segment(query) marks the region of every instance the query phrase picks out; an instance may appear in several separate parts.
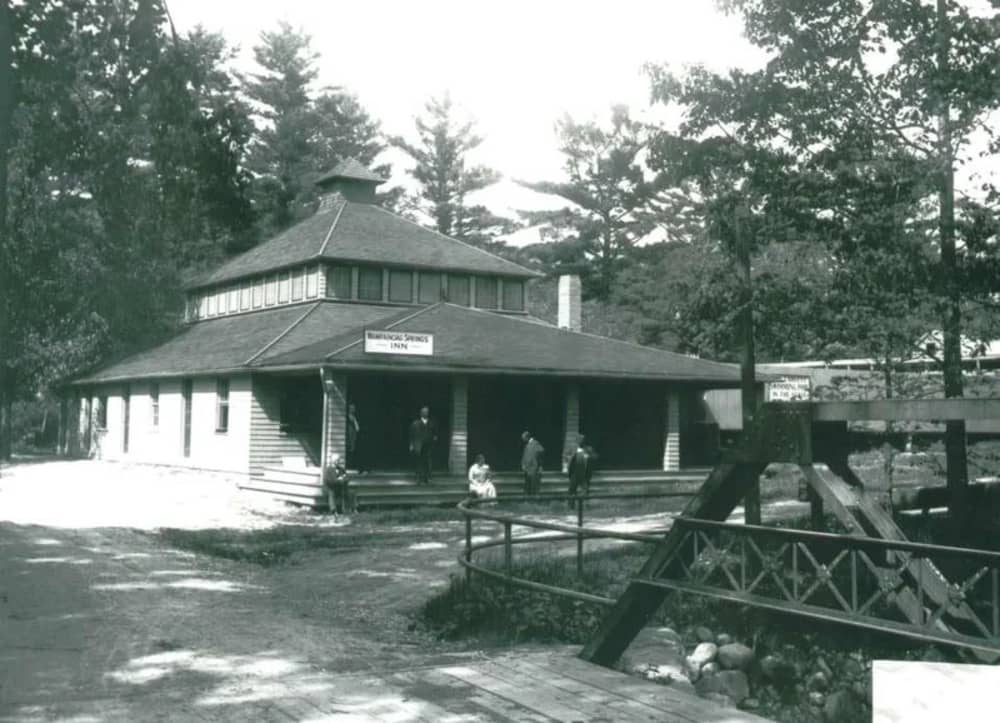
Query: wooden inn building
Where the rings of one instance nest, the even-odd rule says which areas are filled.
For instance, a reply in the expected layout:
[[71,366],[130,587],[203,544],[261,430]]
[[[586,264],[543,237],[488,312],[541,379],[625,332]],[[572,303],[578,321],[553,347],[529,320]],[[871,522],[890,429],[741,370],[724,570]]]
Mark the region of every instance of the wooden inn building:
[[324,192],[316,214],[221,266],[188,289],[186,328],[163,344],[73,380],[63,403],[62,450],[69,454],[233,472],[253,476],[282,465],[316,467],[345,452],[347,404],[356,404],[366,456],[375,471],[409,470],[407,428],[423,405],[429,406],[440,435],[432,459],[436,471],[463,474],[477,453],[484,453],[495,470],[518,469],[522,431],[530,429],[547,450],[546,469],[559,470],[581,431],[599,452],[602,469],[670,470],[711,461],[714,436],[700,400],[706,390],[737,387],[739,376],[736,367],[581,333],[579,277],[565,276],[559,279],[559,326],[536,319],[526,312],[526,287],[538,273],[423,227],[377,206],[374,188],[384,180],[350,159],[317,181]]

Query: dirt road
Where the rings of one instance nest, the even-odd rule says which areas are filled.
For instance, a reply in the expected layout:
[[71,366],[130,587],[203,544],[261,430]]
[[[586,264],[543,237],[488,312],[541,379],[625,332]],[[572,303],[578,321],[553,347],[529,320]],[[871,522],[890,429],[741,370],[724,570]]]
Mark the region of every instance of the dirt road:
[[226,478],[89,462],[57,462],[5,468],[0,479],[0,721],[301,720],[305,709],[320,713],[343,682],[336,674],[412,667],[478,657],[438,643],[411,629],[410,613],[439,586],[446,585],[459,545],[458,525],[441,524],[432,539],[388,549],[353,547],[338,555],[328,550],[300,554],[283,565],[271,567],[216,559],[166,547],[154,531],[159,527],[246,528],[309,523],[301,514],[236,494]]

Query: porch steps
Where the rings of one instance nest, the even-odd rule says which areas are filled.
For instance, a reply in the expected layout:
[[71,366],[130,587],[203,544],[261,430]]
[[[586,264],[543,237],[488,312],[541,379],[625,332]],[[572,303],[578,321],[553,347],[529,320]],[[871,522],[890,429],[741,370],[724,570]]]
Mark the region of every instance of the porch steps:
[[[467,497],[468,482],[463,476],[443,476],[435,478],[426,486],[417,485],[411,472],[381,472],[364,475],[352,475],[351,487],[360,507],[456,504]],[[326,506],[326,500],[317,469],[267,468],[262,475],[249,478],[239,486],[246,491],[266,494],[293,504],[322,508]],[[596,474],[591,483],[591,492],[638,493],[664,491],[675,488],[696,490],[707,474],[707,470],[691,469],[677,472],[669,472],[642,470],[606,471]],[[512,473],[500,473],[493,479],[499,496],[516,495],[523,493],[523,481],[520,475]],[[553,472],[543,477],[541,492],[551,494],[566,493],[568,485],[566,475]]]

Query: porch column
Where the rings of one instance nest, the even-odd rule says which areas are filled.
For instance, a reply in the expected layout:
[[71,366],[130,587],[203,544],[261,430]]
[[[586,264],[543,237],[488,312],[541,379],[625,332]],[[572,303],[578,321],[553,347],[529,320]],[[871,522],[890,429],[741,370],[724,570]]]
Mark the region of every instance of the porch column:
[[88,390],[81,398],[79,409],[79,422],[78,431],[80,442],[77,453],[86,457],[90,456],[92,441],[91,436],[93,419],[92,414],[93,403],[91,394]]
[[663,471],[676,471],[680,469],[680,423],[679,414],[680,398],[676,391],[671,390],[667,392],[665,430],[665,442],[663,458]]
[[74,392],[68,401],[67,413],[65,424],[64,455],[71,456],[78,454],[79,450],[80,408],[80,396],[78,392]]
[[452,382],[451,436],[449,442],[449,450],[448,465],[449,473],[465,475],[468,465],[468,376],[454,376]]
[[346,425],[347,403],[347,377],[343,374],[336,374],[324,369],[322,373],[324,400],[324,412],[322,436],[321,464],[324,468],[329,465],[334,453],[346,460]]
[[58,422],[57,429],[57,447],[56,452],[58,456],[66,456],[68,449],[67,441],[68,439],[68,423],[69,405],[68,401],[64,395],[60,395],[59,400]]
[[564,427],[564,434],[562,460],[563,473],[568,470],[568,461],[575,451],[580,432],[580,386],[578,382],[571,381],[566,384]]

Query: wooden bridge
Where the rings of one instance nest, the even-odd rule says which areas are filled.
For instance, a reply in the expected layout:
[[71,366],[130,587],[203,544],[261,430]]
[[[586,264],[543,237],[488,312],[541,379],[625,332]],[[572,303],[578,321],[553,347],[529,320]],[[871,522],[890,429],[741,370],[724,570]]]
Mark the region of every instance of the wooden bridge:
[[[580,656],[603,665],[613,665],[663,602],[668,590],[678,590],[960,647],[992,663],[1000,654],[1000,553],[910,543],[888,512],[876,504],[848,463],[848,421],[860,420],[967,420],[1000,419],[1000,399],[951,399],[860,402],[805,402],[764,404],[738,447],[718,465],[608,613],[599,630]],[[847,536],[724,524],[725,520],[770,463],[798,464],[808,484],[814,526],[821,525],[827,508],[847,530]]]

